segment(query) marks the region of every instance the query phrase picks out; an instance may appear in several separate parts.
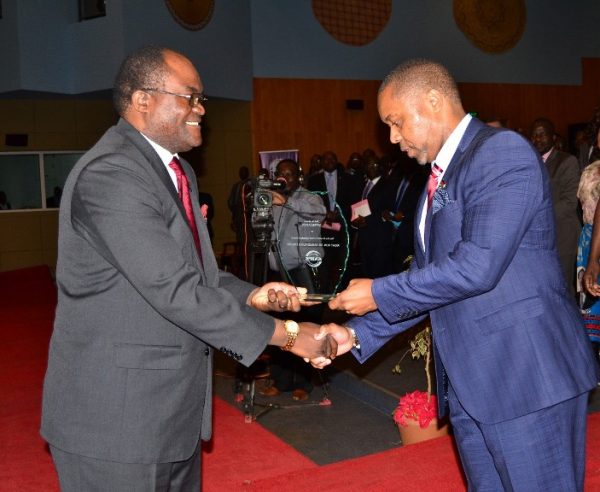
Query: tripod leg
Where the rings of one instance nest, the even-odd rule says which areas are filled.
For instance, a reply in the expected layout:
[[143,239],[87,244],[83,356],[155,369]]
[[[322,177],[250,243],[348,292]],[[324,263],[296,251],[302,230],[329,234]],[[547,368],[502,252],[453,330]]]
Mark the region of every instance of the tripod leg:
[[244,417],[245,423],[250,423],[255,419],[254,415],[255,393],[255,381],[253,378],[249,383],[249,387],[248,402],[246,406],[245,404],[245,408]]

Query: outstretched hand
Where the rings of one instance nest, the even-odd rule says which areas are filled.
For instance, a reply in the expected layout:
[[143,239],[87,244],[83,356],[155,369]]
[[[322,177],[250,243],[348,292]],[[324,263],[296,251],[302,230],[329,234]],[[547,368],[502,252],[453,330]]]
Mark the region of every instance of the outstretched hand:
[[349,314],[360,316],[377,309],[377,305],[374,300],[371,290],[373,281],[372,279],[352,279],[345,290],[341,292],[332,300],[328,304],[331,309],[338,310],[342,310]]

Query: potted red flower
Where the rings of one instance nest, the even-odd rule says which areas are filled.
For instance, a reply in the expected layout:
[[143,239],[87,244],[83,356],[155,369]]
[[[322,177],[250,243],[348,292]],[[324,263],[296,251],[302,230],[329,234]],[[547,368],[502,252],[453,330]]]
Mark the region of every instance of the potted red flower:
[[404,445],[446,435],[448,431],[447,424],[438,429],[437,410],[437,398],[432,393],[432,382],[430,370],[431,358],[431,327],[427,324],[424,329],[417,333],[410,343],[410,347],[404,354],[393,370],[394,373],[401,373],[400,363],[409,352],[413,359],[424,358],[427,381],[427,391],[414,391],[403,396],[399,399],[399,403],[393,413],[394,421],[397,425]]
[[437,400],[436,396],[419,390],[407,394],[400,398],[399,403],[394,412],[393,417],[396,424],[405,427],[409,425],[409,421],[416,421],[420,428],[427,428],[433,420],[437,418]]

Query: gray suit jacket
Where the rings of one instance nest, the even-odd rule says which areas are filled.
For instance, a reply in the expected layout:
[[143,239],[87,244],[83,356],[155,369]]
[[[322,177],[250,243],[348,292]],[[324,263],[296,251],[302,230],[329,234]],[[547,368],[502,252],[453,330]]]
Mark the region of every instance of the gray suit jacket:
[[[192,455],[199,438],[208,439],[211,431],[211,347],[221,350],[248,366],[262,351],[273,334],[274,319],[244,304],[253,286],[218,270],[199,207],[194,210],[203,252],[200,263],[182,205],[163,163],[148,142],[123,119],[77,162],[65,185],[60,210],[57,279],[59,297],[44,387],[41,433],[49,443],[65,451],[96,458],[129,463],[151,463],[181,461]],[[192,202],[198,205],[196,180],[189,164],[181,161],[192,188]]]

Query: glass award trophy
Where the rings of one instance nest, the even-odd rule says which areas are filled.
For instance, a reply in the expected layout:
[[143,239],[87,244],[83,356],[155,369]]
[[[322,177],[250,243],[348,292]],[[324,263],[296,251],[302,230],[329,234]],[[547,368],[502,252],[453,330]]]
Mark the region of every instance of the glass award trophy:
[[296,191],[292,199],[282,206],[273,208],[273,242],[270,255],[271,266],[280,271],[283,279],[297,287],[307,288],[307,293],[300,296],[301,300],[325,302],[333,298],[341,290],[348,264],[350,250],[348,226],[338,205],[334,203],[333,210],[328,214],[321,198],[322,193],[309,191],[301,189]]

